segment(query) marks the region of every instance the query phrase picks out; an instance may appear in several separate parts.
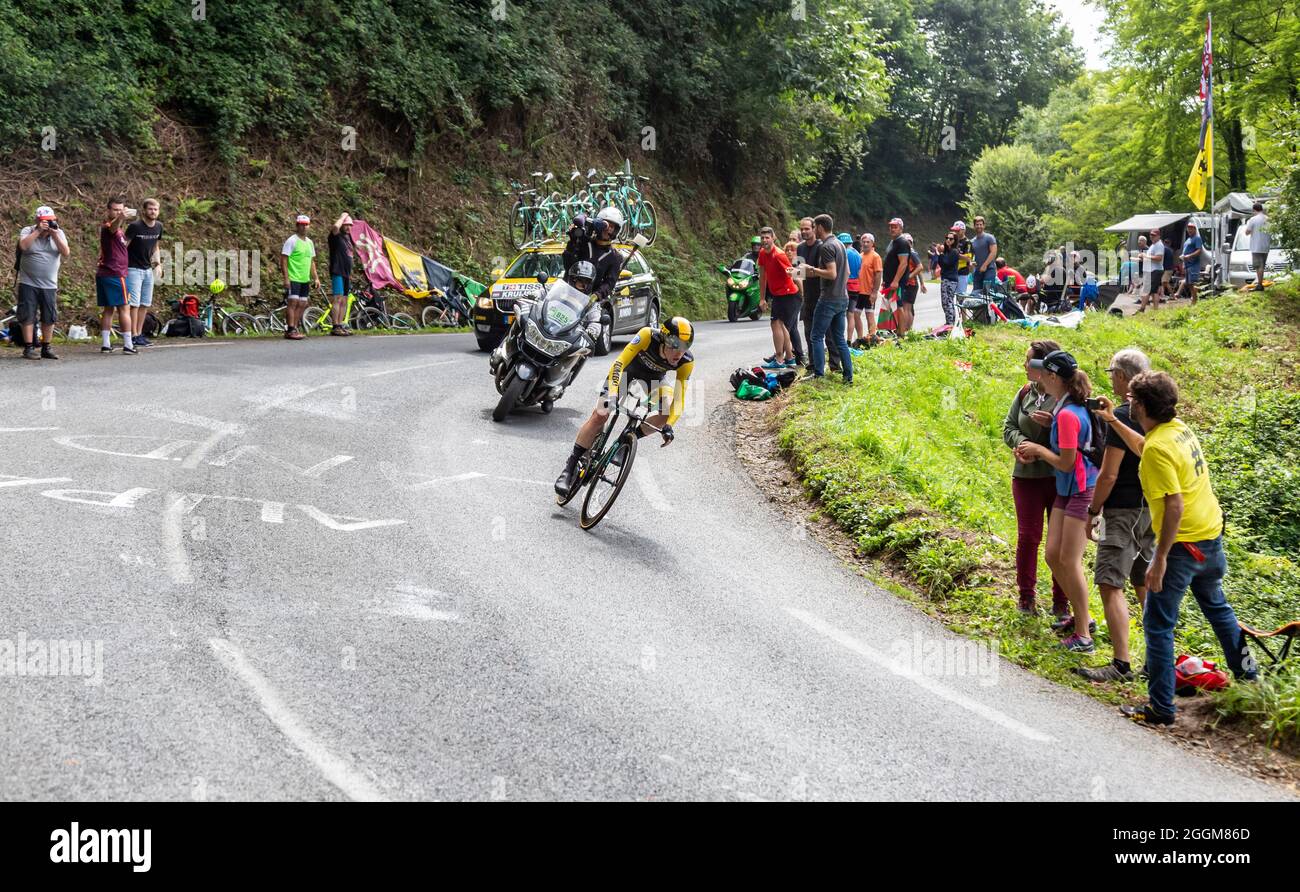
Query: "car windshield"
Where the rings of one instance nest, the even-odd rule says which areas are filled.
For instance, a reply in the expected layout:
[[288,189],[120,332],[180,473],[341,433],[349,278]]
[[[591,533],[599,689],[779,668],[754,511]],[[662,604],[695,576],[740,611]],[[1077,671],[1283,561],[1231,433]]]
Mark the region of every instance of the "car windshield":
[[746,276],[752,276],[756,274],[756,268],[754,262],[746,256],[738,260],[732,265],[731,270],[733,273]]
[[544,273],[550,278],[558,277],[562,272],[563,259],[561,254],[555,253],[528,252],[520,255],[505,273],[503,278],[534,278],[540,273]]
[[563,280],[558,280],[550,285],[540,308],[541,324],[549,334],[556,335],[576,324],[582,319],[590,300],[589,296],[579,291]]

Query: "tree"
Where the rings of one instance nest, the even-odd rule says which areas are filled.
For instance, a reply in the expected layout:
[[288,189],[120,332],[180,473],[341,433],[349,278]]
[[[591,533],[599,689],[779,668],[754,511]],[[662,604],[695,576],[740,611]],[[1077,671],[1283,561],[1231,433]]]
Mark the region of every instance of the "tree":
[[985,217],[989,228],[998,239],[1001,254],[1013,265],[1040,258],[1045,246],[1047,231],[1046,218],[1052,209],[1050,162],[1027,145],[1006,145],[986,149],[972,166],[967,186],[968,198],[964,204],[972,216],[979,214]]

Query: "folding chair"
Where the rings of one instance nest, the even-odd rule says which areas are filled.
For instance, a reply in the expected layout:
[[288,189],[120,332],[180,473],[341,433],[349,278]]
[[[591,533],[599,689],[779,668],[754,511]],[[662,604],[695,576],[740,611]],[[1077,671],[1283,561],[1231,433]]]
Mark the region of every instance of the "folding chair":
[[[1250,643],[1259,647],[1270,659],[1273,665],[1278,665],[1287,658],[1297,637],[1300,637],[1300,621],[1296,621],[1285,624],[1272,631],[1265,632],[1254,629],[1239,621],[1239,627]],[[1280,653],[1275,654],[1266,644],[1266,640],[1279,637],[1285,638],[1285,643],[1281,646]]]

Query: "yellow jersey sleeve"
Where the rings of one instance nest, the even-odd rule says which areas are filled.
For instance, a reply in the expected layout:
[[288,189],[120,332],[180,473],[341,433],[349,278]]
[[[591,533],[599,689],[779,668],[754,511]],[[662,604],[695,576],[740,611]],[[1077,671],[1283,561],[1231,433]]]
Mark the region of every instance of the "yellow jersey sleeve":
[[679,366],[675,372],[675,380],[671,410],[666,423],[670,425],[675,425],[684,410],[687,382],[693,370],[693,360]]

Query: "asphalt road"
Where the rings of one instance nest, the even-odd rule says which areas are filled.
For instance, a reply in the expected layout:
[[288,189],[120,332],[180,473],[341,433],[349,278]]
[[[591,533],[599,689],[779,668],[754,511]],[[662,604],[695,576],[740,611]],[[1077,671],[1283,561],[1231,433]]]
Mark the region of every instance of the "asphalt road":
[[[61,362],[23,363],[11,349],[0,353],[0,498],[7,543],[0,621],[0,663],[23,641],[27,674],[0,674],[0,799],[1224,799],[1280,796],[1274,789],[1211,764],[1120,719],[1112,710],[1009,665],[868,584],[767,507],[733,454],[726,375],[767,352],[766,324],[700,325],[692,403],[671,449],[643,448],[630,484],[611,514],[592,534],[578,529],[576,506],[556,507],[550,487],[608,362],[592,363],[551,415],[519,413],[500,425],[489,420],[496,393],[470,335],[164,344],[134,357],[69,350]],[[87,641],[83,665],[69,667],[56,642]],[[41,658],[53,644],[62,675]]]

